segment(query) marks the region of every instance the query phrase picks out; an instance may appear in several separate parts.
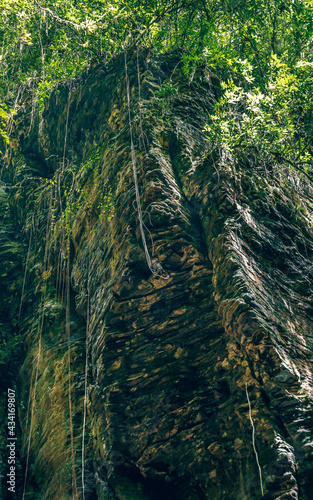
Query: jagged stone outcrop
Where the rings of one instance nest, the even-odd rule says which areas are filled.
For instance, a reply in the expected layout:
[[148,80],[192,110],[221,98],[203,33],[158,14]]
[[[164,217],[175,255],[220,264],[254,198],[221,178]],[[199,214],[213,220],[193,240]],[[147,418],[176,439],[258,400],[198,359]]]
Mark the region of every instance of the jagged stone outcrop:
[[[143,247],[136,208],[124,60],[117,60],[107,68],[99,64],[80,80],[59,88],[46,105],[42,117],[30,116],[27,108],[17,116],[3,179],[10,184],[10,204],[18,230],[24,239],[26,268],[20,320],[27,344],[25,361],[19,375],[22,454],[24,471],[28,460],[26,490],[31,498],[58,500],[76,497],[83,498],[83,474],[85,499],[146,500],[164,498],[185,500],[220,499],[312,499],[310,484],[313,466],[312,389],[313,231],[311,221],[312,188],[290,172],[262,172],[250,166],[236,167],[211,155],[203,131],[214,95],[214,87],[199,73],[191,84],[186,82],[177,59],[157,62],[150,53],[128,58],[133,137],[147,244],[154,263],[163,267],[162,277],[150,273]],[[84,413],[85,354],[86,345],[88,365],[84,468],[81,460]],[[171,74],[180,91],[162,95],[154,91]]]

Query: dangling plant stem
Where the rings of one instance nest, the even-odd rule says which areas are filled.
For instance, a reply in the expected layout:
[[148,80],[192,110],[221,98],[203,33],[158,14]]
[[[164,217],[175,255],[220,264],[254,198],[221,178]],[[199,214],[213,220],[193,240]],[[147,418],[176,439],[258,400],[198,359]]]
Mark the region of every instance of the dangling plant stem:
[[[26,433],[28,429],[28,424],[30,412],[30,408],[31,409],[31,413],[30,424],[29,434],[27,442],[27,454],[25,470],[23,489],[23,499],[24,499],[26,488],[27,475],[28,473],[29,460],[30,444],[31,440],[32,422],[32,418],[33,410],[32,406],[31,406],[33,402],[32,399],[32,395],[34,387],[34,378],[35,372],[37,373],[36,367],[34,365],[32,372],[30,387],[28,404],[27,411],[26,425],[25,427]],[[36,383],[36,378],[35,381]]]
[[34,219],[34,215],[32,215],[32,221],[30,231],[29,243],[28,248],[25,266],[22,289],[18,317],[18,321],[20,321],[21,313],[24,297],[25,287],[26,283],[26,279],[29,261],[31,245],[33,231]]
[[68,102],[66,119],[65,132],[64,145],[63,154],[62,169],[62,173],[65,169],[65,160],[67,140],[68,132],[68,128],[69,112],[71,96],[72,81],[70,79],[70,84],[68,98]]
[[82,444],[82,482],[83,496],[83,500],[85,500],[85,484],[84,475],[85,469],[84,465],[85,443],[86,416],[87,412],[87,389],[88,367],[88,346],[90,322],[90,254],[89,256],[88,272],[87,285],[87,309],[86,328],[86,332],[85,355],[85,372],[84,395],[84,408],[83,421]]
[[68,235],[67,255],[66,278],[66,327],[68,343],[68,389],[69,411],[69,422],[70,426],[71,446],[72,468],[72,478],[73,498],[78,500],[77,481],[76,477],[75,460],[74,444],[73,429],[73,420],[72,403],[71,394],[72,390],[71,383],[71,360],[70,345],[71,341],[70,326],[70,240]]
[[[22,500],[25,499],[27,480],[28,474],[29,460],[31,441],[33,422],[36,400],[36,392],[39,373],[39,365],[41,356],[42,342],[42,335],[44,323],[44,306],[46,298],[47,288],[47,280],[45,279],[41,296],[41,300],[39,308],[37,336],[38,338],[38,349],[35,380],[33,387],[30,421],[30,425],[27,449],[26,461]],[[50,258],[50,232],[52,213],[52,189],[50,199],[47,219],[45,243],[45,249],[43,263],[43,267],[44,271],[47,271],[47,264]],[[28,423],[28,417],[27,419],[27,425]]]
[[139,138],[139,145],[140,145],[142,140],[142,142],[144,148],[147,153],[146,146],[146,142],[144,141],[147,141],[147,147],[148,145],[148,139],[146,135],[143,131],[142,121],[141,106],[141,86],[140,81],[139,60],[139,47],[137,47],[137,71],[138,87],[139,101],[138,99],[139,109],[139,118],[140,130],[141,132]]
[[137,166],[136,156],[133,141],[133,137],[131,115],[130,95],[129,86],[129,80],[127,70],[127,61],[126,50],[125,52],[125,68],[126,86],[127,92],[128,112],[130,133],[131,151],[131,155],[135,187],[136,199],[136,203],[138,215],[141,236],[146,258],[148,266],[152,274],[159,277],[164,279],[168,279],[170,275],[165,275],[164,270],[159,262],[152,262],[146,242],[142,213],[140,197],[139,189],[138,185]]
[[259,461],[258,455],[255,444],[255,429],[252,417],[251,405],[248,393],[247,384],[246,382],[245,387],[246,395],[248,403],[249,409],[249,418],[251,423],[252,429],[252,442],[253,448],[255,455],[258,468],[259,471],[260,485],[262,496],[264,495],[263,484],[262,477],[262,473]]
[[38,330],[39,342],[37,358],[36,372],[33,390],[32,398],[32,402],[30,422],[29,436],[28,438],[27,453],[25,471],[24,479],[23,494],[22,500],[26,499],[25,498],[26,488],[28,473],[29,460],[30,450],[32,431],[33,418],[34,414],[36,397],[36,391],[38,379],[39,369],[39,364],[41,353],[42,332],[43,322],[43,311],[42,314],[41,319],[38,323]]
[[62,258],[61,251],[59,251],[57,259],[57,266],[56,285],[56,299],[60,296],[61,296],[62,281],[61,279],[62,275],[61,266],[62,262]]

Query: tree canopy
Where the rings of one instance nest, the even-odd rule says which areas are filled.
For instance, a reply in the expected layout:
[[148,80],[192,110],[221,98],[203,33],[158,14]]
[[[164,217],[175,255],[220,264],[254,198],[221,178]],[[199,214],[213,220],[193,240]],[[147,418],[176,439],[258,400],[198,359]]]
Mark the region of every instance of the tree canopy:
[[1,0],[0,39],[1,44],[0,67],[0,115],[2,135],[5,135],[5,122],[17,109],[24,90],[28,89],[33,94],[33,102],[40,107],[58,82],[77,77],[92,60],[108,61],[120,52],[139,45],[151,47],[160,54],[180,49],[185,70],[190,76],[197,65],[205,64],[210,74],[217,76],[221,84],[221,101],[217,103],[216,115],[211,119],[206,132],[216,146],[235,150],[244,143],[246,148],[263,147],[262,159],[267,161],[279,158],[306,173],[311,168],[312,140],[312,78],[313,0],[200,0],[196,3],[192,0],[77,0]]

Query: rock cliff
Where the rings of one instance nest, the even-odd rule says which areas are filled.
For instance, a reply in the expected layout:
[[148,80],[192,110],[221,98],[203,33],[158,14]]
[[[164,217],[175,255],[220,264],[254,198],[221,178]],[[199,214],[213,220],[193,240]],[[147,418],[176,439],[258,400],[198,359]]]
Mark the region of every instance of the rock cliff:
[[[178,58],[163,60],[147,52],[118,59],[109,65],[96,64],[78,81],[67,82],[55,91],[40,114],[26,101],[16,117],[2,169],[1,202],[4,208],[1,221],[1,317],[3,344],[9,353],[2,360],[2,400],[4,408],[7,385],[16,386],[18,410],[18,481],[16,498],[48,500],[84,499],[153,500],[158,499],[197,500],[312,499],[313,447],[312,395],[313,269],[312,186],[289,170],[265,171],[253,165],[233,165],[227,157],[213,155],[203,132],[218,86],[200,71],[188,83]],[[1,440],[3,474],[7,474],[4,430]],[[7,499],[6,482],[2,481],[3,496]]]

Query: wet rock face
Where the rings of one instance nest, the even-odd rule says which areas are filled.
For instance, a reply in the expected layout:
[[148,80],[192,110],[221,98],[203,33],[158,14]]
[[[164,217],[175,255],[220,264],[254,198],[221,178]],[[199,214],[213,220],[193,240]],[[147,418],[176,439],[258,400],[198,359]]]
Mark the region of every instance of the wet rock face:
[[[183,500],[222,499],[310,499],[312,468],[312,336],[313,234],[310,218],[312,187],[302,184],[289,172],[262,173],[211,159],[202,132],[214,94],[200,74],[190,87],[177,69],[172,80],[179,83],[179,95],[165,99],[155,96],[155,88],[171,73],[178,61],[157,64],[148,54],[128,59],[130,106],[128,110],[124,61],[117,61],[108,69],[98,66],[79,82],[59,91],[47,105],[41,120],[35,118],[30,134],[27,115],[18,117],[15,134],[20,149],[10,151],[7,178],[15,187],[15,198],[10,202],[17,212],[21,231],[28,235],[32,226],[34,244],[26,289],[33,292],[34,309],[43,327],[27,331],[28,353],[19,379],[25,409],[20,408],[25,462],[30,442],[28,482],[40,499],[81,498],[132,500],[177,499]],[[36,163],[47,187],[39,179],[32,199],[27,182],[16,184],[31,160]],[[145,252],[135,200],[134,162],[137,170],[144,231],[149,257]],[[87,415],[84,429],[85,347],[87,351]],[[132,120],[133,153],[132,157],[128,112]],[[81,458],[82,440],[86,439],[83,471]],[[41,224],[28,224],[30,211]],[[148,269],[150,255],[156,275]],[[30,322],[29,307],[22,310]],[[25,411],[30,393],[30,412]],[[37,383],[31,375],[37,371]]]

